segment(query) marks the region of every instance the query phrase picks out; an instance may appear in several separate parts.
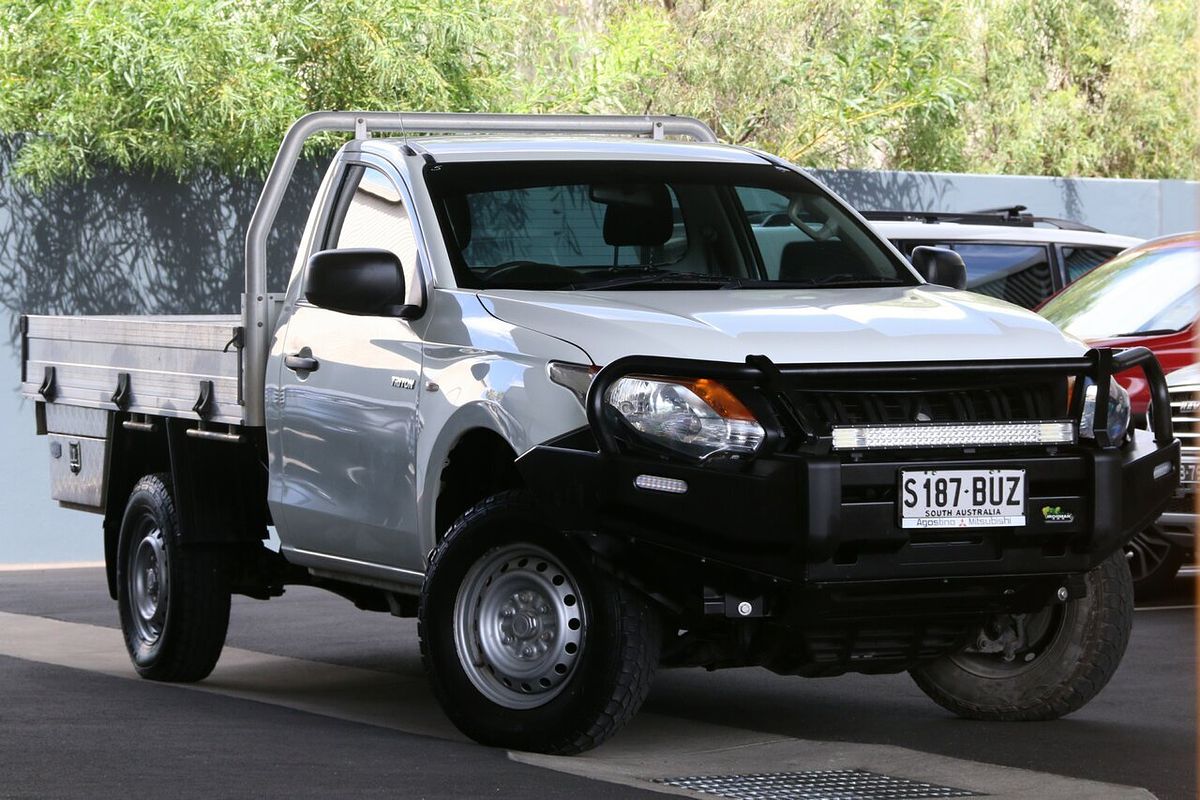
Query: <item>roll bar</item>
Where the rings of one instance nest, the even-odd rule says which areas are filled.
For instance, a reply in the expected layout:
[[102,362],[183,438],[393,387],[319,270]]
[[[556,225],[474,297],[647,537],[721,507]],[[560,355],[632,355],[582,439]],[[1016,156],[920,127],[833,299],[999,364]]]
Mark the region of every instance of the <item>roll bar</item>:
[[593,134],[643,136],[658,139],[668,136],[685,137],[712,144],[718,138],[708,126],[695,118],[666,116],[489,114],[405,112],[325,111],[309,113],[296,121],[284,136],[249,224],[245,243],[245,293],[243,300],[245,331],[243,369],[245,416],[248,425],[264,425],[265,366],[269,343],[266,262],[266,242],[304,145],[309,138],[321,132],[353,132],[357,138],[366,138],[372,130],[419,134],[450,133],[492,133]]
[[[1153,431],[1156,444],[1167,445],[1175,438],[1173,430],[1171,403],[1168,385],[1161,365],[1154,353],[1146,347],[1139,346],[1115,352],[1112,357],[1112,373],[1116,374],[1129,369],[1140,367],[1146,378],[1151,398]],[[1102,415],[1105,425],[1107,421],[1107,404],[1098,403],[1096,407],[1097,424],[1099,428]]]

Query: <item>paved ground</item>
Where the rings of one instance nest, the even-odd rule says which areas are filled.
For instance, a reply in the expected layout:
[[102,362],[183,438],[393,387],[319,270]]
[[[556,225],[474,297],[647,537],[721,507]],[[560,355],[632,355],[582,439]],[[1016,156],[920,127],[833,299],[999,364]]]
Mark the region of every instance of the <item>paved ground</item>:
[[523,796],[535,784],[540,798],[656,796],[517,763],[498,751],[290,710],[286,708],[15,659],[0,657],[0,685],[17,696],[7,698],[0,719],[0,798],[114,797],[229,798],[267,797],[446,798]]
[[661,672],[642,716],[614,742],[583,759],[512,756],[463,742],[441,717],[424,690],[413,622],[357,611],[347,602],[315,590],[295,589],[268,603],[236,599],[226,656],[202,691],[133,680],[116,634],[116,610],[105,594],[101,570],[82,569],[0,573],[0,706],[0,797],[107,797],[150,784],[178,797],[267,795],[296,797],[363,796],[443,797],[517,796],[589,798],[655,796],[612,781],[654,789],[644,778],[705,772],[827,767],[865,768],[987,792],[996,797],[1144,797],[1146,793],[1067,778],[1145,788],[1161,799],[1195,797],[1195,637],[1191,579],[1181,579],[1175,594],[1136,614],[1133,639],[1124,664],[1108,688],[1079,714],[1051,724],[993,724],[958,721],[928,701],[904,675],[807,680],[777,677],[758,669],[706,673],[694,670]]

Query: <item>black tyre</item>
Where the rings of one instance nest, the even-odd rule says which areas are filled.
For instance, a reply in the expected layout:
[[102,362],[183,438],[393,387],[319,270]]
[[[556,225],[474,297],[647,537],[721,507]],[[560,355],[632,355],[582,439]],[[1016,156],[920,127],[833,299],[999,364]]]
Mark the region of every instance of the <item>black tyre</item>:
[[1185,552],[1163,536],[1157,525],[1151,525],[1135,535],[1125,547],[1125,554],[1132,578],[1135,592],[1138,597],[1151,597],[1164,593],[1171,587],[1178,572],[1185,560]]
[[[911,674],[919,687],[936,702],[961,717],[985,720],[1030,721],[1054,719],[1078,710],[1100,692],[1117,669],[1128,643],[1134,606],[1132,580],[1122,552],[1118,551],[1086,575],[1087,596],[1063,603],[1057,603],[1035,614],[998,618],[986,626],[973,646],[914,669]],[[1013,646],[1012,636],[1024,627],[1019,646]]]
[[121,527],[117,558],[118,605],[126,646],[137,672],[146,679],[175,682],[196,682],[208,676],[219,659],[224,643],[229,619],[231,591],[226,557],[222,549],[180,546],[178,516],[168,480],[165,475],[148,475],[139,480],[129,497]]
[[470,509],[453,526],[433,554],[421,597],[419,617],[422,656],[434,693],[448,717],[466,735],[485,745],[553,754],[573,754],[595,747],[619,730],[636,713],[648,693],[662,643],[659,616],[642,596],[595,566],[585,550],[543,524],[528,498],[518,491],[494,495]]

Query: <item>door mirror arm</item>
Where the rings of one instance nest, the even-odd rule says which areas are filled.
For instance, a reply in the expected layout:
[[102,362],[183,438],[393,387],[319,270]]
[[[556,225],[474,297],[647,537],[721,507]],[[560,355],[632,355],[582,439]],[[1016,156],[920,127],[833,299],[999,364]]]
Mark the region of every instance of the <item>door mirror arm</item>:
[[413,271],[415,279],[415,293],[414,302],[396,307],[394,316],[407,321],[417,320],[424,315],[427,303],[427,281],[419,254]]

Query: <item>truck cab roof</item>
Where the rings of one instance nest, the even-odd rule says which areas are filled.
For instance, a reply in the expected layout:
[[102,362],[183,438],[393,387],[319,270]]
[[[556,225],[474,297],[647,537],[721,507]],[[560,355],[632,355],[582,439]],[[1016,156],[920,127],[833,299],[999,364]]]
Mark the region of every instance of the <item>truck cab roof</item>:
[[500,135],[454,135],[450,136],[389,137],[370,140],[364,147],[395,158],[403,157],[406,145],[418,154],[427,155],[441,163],[488,161],[614,160],[695,161],[718,163],[765,164],[771,161],[751,149],[728,145],[672,140],[657,140],[599,135],[595,136],[529,135],[520,136]]

